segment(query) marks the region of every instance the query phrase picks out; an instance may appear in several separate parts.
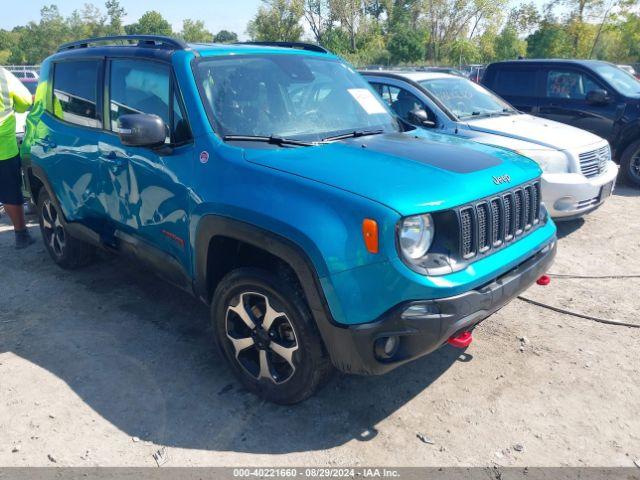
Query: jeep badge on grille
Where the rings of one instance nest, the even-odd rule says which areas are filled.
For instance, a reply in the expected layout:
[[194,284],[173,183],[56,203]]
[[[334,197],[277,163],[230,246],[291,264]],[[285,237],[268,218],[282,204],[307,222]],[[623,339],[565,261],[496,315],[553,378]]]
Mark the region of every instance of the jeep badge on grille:
[[506,175],[496,176],[492,176],[494,184],[498,185],[511,182],[511,179],[509,175],[505,174]]

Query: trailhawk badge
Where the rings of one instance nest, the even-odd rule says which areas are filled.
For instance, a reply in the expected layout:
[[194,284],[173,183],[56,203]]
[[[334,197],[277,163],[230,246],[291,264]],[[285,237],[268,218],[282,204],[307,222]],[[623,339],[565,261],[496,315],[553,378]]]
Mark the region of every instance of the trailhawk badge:
[[497,185],[498,185],[511,182],[511,180],[510,176],[505,174],[506,175],[497,176],[493,176],[493,183]]

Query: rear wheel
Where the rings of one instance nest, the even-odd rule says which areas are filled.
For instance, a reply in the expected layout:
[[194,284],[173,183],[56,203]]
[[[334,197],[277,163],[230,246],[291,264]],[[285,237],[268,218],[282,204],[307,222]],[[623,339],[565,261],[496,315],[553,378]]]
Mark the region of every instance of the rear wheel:
[[55,204],[46,190],[42,189],[38,201],[38,215],[42,237],[46,248],[53,260],[61,267],[67,269],[74,269],[90,263],[94,256],[95,251],[93,247],[71,236],[68,232],[61,214]]
[[234,373],[246,388],[269,401],[282,404],[291,404],[299,402],[311,396],[328,378],[332,369],[330,361],[323,350],[320,336],[303,297],[290,282],[267,271],[249,268],[242,268],[231,272],[221,281],[215,293],[212,305],[212,317],[219,345]]
[[626,148],[622,155],[620,165],[625,179],[632,185],[636,187],[640,187],[640,140],[633,143]]

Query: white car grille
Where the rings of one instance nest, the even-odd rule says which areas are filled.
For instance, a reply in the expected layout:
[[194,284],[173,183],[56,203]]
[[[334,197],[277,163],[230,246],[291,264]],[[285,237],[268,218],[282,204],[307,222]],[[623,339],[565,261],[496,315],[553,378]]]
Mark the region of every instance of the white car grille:
[[590,178],[598,175],[604,171],[606,164],[611,158],[610,146],[606,145],[595,150],[584,152],[579,154],[580,167],[583,175]]

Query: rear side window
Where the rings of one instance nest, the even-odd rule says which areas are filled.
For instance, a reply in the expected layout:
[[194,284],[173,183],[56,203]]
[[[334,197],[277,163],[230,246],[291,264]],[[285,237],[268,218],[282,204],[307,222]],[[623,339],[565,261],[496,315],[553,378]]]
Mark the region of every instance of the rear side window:
[[53,91],[53,113],[56,117],[73,124],[94,128],[101,128],[101,123],[97,114],[97,92],[98,74],[100,63],[96,61],[75,61],[57,63],[54,68]]
[[190,139],[190,131],[176,91],[172,93],[170,68],[166,65],[158,63],[135,60],[115,60],[111,63],[110,86],[110,113],[111,129],[116,130],[118,119],[121,115],[138,114],[150,114],[159,116],[164,122],[167,127],[167,143],[182,143]]
[[559,70],[551,70],[548,72],[546,86],[546,96],[549,98],[559,98],[581,100],[585,100],[588,92],[600,88],[591,78],[584,73],[572,70]]
[[514,68],[499,68],[496,73],[491,87],[493,91],[501,95],[508,96],[535,96],[535,85],[536,77],[535,70]]

